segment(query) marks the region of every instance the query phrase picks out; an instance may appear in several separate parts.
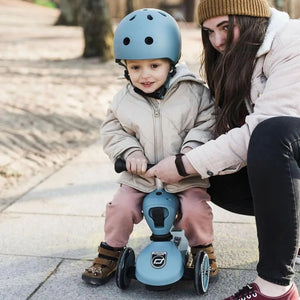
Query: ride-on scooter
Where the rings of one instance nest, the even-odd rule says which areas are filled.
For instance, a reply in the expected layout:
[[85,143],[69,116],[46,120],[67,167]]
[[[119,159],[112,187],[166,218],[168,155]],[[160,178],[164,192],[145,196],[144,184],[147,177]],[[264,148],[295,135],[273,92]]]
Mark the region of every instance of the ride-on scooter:
[[[142,250],[135,260],[135,254],[133,249],[129,247],[125,248],[120,257],[116,273],[116,284],[121,289],[126,289],[130,286],[131,279],[136,279],[140,282],[146,285],[146,288],[152,290],[164,290],[168,289],[176,282],[183,278],[192,278],[194,281],[194,286],[197,294],[204,294],[208,289],[210,268],[208,255],[204,251],[200,251],[197,255],[195,261],[195,265],[193,274],[185,267],[188,257],[189,246],[183,230],[176,230],[172,228],[177,213],[179,208],[179,200],[177,196],[165,191],[160,180],[155,177],[157,189],[147,195],[144,199],[142,208],[145,219],[152,232],[150,239],[152,242]],[[115,171],[119,173],[126,170],[126,165],[123,160],[119,159],[115,161]],[[148,169],[152,166],[148,164]]]

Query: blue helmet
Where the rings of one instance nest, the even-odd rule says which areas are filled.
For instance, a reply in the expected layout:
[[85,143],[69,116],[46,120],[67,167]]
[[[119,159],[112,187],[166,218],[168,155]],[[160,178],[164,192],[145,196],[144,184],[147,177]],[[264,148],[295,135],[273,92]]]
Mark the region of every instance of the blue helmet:
[[181,36],[179,28],[174,18],[167,13],[159,9],[145,8],[133,12],[122,19],[115,32],[114,39],[114,54],[116,62],[120,62],[122,60],[154,59],[161,58],[169,58],[173,64],[177,63],[181,55]]

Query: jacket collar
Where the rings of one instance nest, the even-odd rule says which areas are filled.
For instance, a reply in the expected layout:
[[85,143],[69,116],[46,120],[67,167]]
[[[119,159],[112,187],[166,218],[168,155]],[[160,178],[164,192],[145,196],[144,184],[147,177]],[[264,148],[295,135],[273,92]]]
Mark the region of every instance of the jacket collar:
[[176,65],[176,74],[170,79],[170,83],[169,86],[171,86],[175,84],[179,81],[190,80],[197,80],[195,75],[189,70],[185,62],[181,62]]
[[256,55],[257,58],[263,55],[264,55],[270,51],[275,36],[282,28],[284,26],[288,23],[290,19],[288,14],[284,12],[276,10],[275,8],[271,8],[271,15],[264,40],[258,51]]

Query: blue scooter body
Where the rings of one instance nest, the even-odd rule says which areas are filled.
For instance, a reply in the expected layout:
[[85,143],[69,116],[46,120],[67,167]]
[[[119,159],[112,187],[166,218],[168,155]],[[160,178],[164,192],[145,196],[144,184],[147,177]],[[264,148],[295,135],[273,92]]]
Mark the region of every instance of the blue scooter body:
[[141,252],[137,258],[136,263],[136,268],[135,275],[138,280],[143,283],[147,285],[156,286],[160,286],[169,285],[176,282],[181,279],[184,273],[184,261],[182,257],[181,253],[174,244],[173,242],[169,241],[162,241],[158,242],[152,242]]
[[[152,241],[139,255],[136,262],[136,278],[142,283],[153,286],[162,286],[171,284],[181,279],[184,273],[184,266],[185,260],[182,254],[178,249],[174,242],[169,240],[163,241]],[[153,234],[160,237],[169,234],[179,207],[179,200],[176,195],[168,193],[163,189],[157,189],[157,190],[147,195],[143,201],[143,214]]]
[[[179,200],[176,195],[166,192],[163,188],[161,181],[155,177],[157,190],[147,195],[143,201],[143,214],[153,234],[151,237],[152,242],[142,250],[135,262],[135,257],[133,249],[128,246],[122,253],[118,265],[116,276],[116,282],[119,288],[126,289],[129,285],[131,278],[134,278],[146,285],[160,289],[160,287],[167,288],[172,284],[181,279],[184,275],[184,269],[188,253],[189,246],[183,230],[178,230],[172,227],[179,208]],[[194,283],[197,294],[202,294],[207,291],[209,280],[209,258],[202,250],[196,258],[194,276]],[[115,169],[117,173],[121,172],[126,170],[126,163],[118,158],[115,163]],[[134,277],[131,272],[134,270]]]
[[143,212],[145,219],[151,230],[154,235],[164,235],[169,233],[173,224],[176,215],[178,211],[179,205],[179,200],[176,195],[168,193],[163,189],[158,189],[148,194],[143,200]]

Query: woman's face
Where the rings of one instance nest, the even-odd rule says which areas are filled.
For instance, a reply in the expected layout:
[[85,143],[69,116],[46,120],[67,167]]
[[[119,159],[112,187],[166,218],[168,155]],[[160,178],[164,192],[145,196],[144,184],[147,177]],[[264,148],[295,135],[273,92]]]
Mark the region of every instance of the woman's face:
[[[229,21],[229,16],[220,16],[208,19],[203,22],[202,29],[205,31],[207,31],[209,39],[212,45],[218,52],[222,53],[225,51],[226,47],[226,43],[228,31]],[[233,42],[235,42],[239,39],[240,33],[239,27],[237,25],[235,21],[234,24],[234,33]]]

